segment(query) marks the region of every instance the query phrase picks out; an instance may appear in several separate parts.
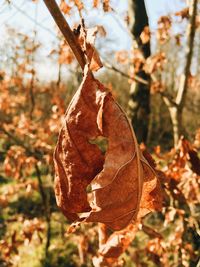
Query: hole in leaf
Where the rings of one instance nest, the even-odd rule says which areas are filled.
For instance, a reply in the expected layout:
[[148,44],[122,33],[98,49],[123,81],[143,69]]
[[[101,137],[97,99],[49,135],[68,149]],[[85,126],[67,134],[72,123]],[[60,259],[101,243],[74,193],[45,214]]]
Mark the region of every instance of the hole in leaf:
[[92,189],[91,184],[89,184],[86,189],[87,194],[88,193],[91,193],[92,191]]
[[104,155],[106,153],[108,146],[108,140],[107,138],[102,136],[98,136],[97,138],[89,140],[90,145],[91,144],[93,144],[97,145]]

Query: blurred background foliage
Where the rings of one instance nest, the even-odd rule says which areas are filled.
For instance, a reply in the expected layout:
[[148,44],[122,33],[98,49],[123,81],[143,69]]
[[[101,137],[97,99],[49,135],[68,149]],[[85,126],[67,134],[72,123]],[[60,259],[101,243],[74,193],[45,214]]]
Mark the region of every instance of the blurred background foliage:
[[[134,120],[146,120],[148,127],[138,124],[137,129],[146,131],[145,140],[141,140],[142,148],[150,150],[160,172],[159,178],[163,188],[164,202],[162,212],[152,213],[144,218],[133,238],[123,234],[128,246],[118,242],[117,258],[100,254],[98,240],[99,226],[95,224],[81,225],[75,233],[69,234],[67,230],[69,223],[56,206],[53,187],[54,174],[52,156],[65,111],[82,78],[82,74],[69,47],[55,28],[47,28],[38,19],[42,1],[28,1],[35,13],[33,19],[23,5],[17,5],[17,1],[2,1],[1,5],[0,16],[10,8],[9,13],[14,8],[16,15],[25,16],[24,22],[32,20],[32,26],[26,34],[12,23],[8,23],[9,17],[4,22],[4,32],[2,31],[0,50],[0,266],[38,267],[103,266],[124,266],[128,267],[151,266],[177,267],[182,266],[199,266],[200,236],[200,205],[200,169],[198,156],[200,149],[200,42],[200,25],[199,4],[197,0],[197,11],[195,15],[195,35],[190,70],[185,74],[185,67],[188,58],[189,40],[188,26],[192,25],[188,3],[180,0],[175,11],[163,12],[153,27],[143,28],[139,35],[141,45],[151,42],[151,55],[144,57],[139,47],[135,47],[135,38],[130,25],[130,7],[127,2],[123,7],[116,1],[58,1],[62,11],[74,26],[78,25],[80,11],[85,18],[90,13],[102,19],[86,19],[86,26],[100,25],[100,35],[97,39],[97,47],[105,67],[95,76],[106,85],[134,123],[130,100],[138,101],[136,106],[143,104],[141,98],[132,92],[136,77],[152,80],[148,85],[149,105],[150,109],[146,110],[147,114],[137,115]],[[164,98],[174,99],[180,88],[182,74],[187,76],[187,92],[182,110],[181,130],[174,148],[174,132],[171,111]],[[38,30],[39,26],[56,36],[56,42],[44,45]],[[117,45],[113,37],[117,31],[123,31],[131,44]],[[111,17],[115,18],[114,32],[109,27]],[[191,6],[196,1],[188,1]],[[151,10],[151,4],[145,3]],[[161,0],[158,5],[164,5]],[[109,234],[115,236],[115,232]]]

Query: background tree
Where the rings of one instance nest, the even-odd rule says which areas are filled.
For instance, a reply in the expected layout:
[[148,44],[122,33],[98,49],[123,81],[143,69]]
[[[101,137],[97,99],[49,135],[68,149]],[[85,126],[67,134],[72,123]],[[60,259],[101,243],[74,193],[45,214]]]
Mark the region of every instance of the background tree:
[[[200,150],[200,130],[199,109],[200,105],[199,82],[199,19],[196,15],[196,40],[194,40],[193,61],[188,84],[188,92],[184,106],[183,124],[191,143],[182,137],[176,149],[169,150],[173,145],[173,132],[168,109],[162,102],[163,97],[175,98],[179,83],[180,74],[184,73],[185,50],[187,37],[185,29],[188,22],[188,5],[185,11],[181,9],[178,16],[173,13],[163,15],[158,22],[158,28],[151,32],[151,37],[155,44],[152,50],[152,55],[146,60],[138,54],[137,59],[141,59],[146,73],[151,75],[151,111],[149,140],[158,169],[158,175],[164,190],[164,206],[161,212],[153,213],[145,217],[137,227],[131,226],[119,232],[107,231],[102,225],[90,224],[83,224],[73,233],[68,233],[69,223],[56,206],[53,188],[53,172],[52,155],[65,111],[75,91],[80,83],[77,78],[77,66],[69,47],[51,23],[50,14],[38,17],[35,37],[33,31],[33,16],[30,20],[31,12],[37,6],[39,14],[45,10],[40,1],[24,1],[22,8],[20,1],[12,0],[7,8],[8,16],[13,18],[11,11],[16,12],[19,20],[25,19],[25,26],[30,22],[27,32],[23,35],[24,27],[17,27],[11,19],[10,28],[0,44],[0,239],[0,265],[18,267],[33,266],[44,267],[78,267],[82,265],[88,267],[104,265],[129,267],[144,266],[160,267],[173,266],[198,266],[200,251],[200,235],[199,214],[200,192],[199,180],[200,175],[198,154]],[[119,25],[126,14],[115,8],[124,1],[111,0],[93,1],[61,0],[65,18],[72,24],[80,21],[79,13],[88,18],[94,11],[95,19],[87,24],[96,25],[96,18],[101,14],[101,21],[110,24],[111,16],[117,16],[117,25],[114,32],[108,26],[107,35],[111,42],[101,39],[103,50],[99,49],[109,62],[117,65],[115,72],[105,69],[98,76],[122,106],[126,109],[129,97],[129,87],[128,80],[136,79],[137,73],[128,73],[129,65],[117,64],[114,58],[113,39],[115,32],[121,29]],[[149,42],[149,31],[143,31],[140,38]],[[45,61],[45,77],[41,78],[41,67]],[[55,78],[48,73],[55,68]],[[46,36],[45,32],[53,37],[53,43]],[[10,8],[14,5],[20,5],[18,9]],[[3,8],[0,12],[0,21],[3,15]],[[125,50],[126,60],[130,52]],[[132,60],[131,65],[141,62]],[[46,37],[49,43],[44,45]],[[143,146],[144,154],[147,149]],[[134,55],[137,56],[137,48]],[[159,5],[164,3],[160,0]]]
[[[145,60],[150,56],[150,40],[149,25],[147,13],[144,0],[128,0],[129,5],[128,9],[129,19],[129,27],[132,35],[133,41],[132,49],[133,57],[133,72],[137,74],[137,76],[145,80],[147,84],[142,83],[138,81],[133,81],[131,85],[130,93],[129,108],[130,116],[134,130],[135,130],[137,138],[139,142],[145,142],[147,141],[149,121],[150,109],[150,75],[145,72],[143,68]],[[145,40],[141,38],[142,32],[146,38]]]
[[191,71],[191,65],[193,56],[196,27],[196,22],[197,8],[198,0],[192,0],[188,9],[188,13],[189,19],[187,30],[187,38],[185,48],[185,67],[182,74],[181,73],[179,84],[175,98],[175,99],[169,96],[163,95],[163,99],[169,110],[170,115],[173,127],[174,145],[177,146],[181,135],[182,134],[184,133],[182,121],[183,111],[185,104],[186,100],[186,96],[188,92],[189,82],[189,78],[191,74],[190,69]]

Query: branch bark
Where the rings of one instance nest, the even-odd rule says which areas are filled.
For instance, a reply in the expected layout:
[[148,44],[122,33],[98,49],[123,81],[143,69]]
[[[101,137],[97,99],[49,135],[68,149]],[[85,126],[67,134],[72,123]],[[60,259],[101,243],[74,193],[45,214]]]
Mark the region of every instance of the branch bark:
[[28,156],[32,156],[36,158],[37,160],[41,160],[43,156],[43,152],[38,150],[29,148],[29,146],[25,145],[23,140],[19,139],[18,137],[14,135],[10,132],[9,132],[2,126],[0,126],[0,132],[2,132],[6,135],[12,140],[13,140],[15,144],[20,146],[25,149],[26,152]]
[[132,76],[129,75],[119,69],[112,65],[106,62],[103,62],[103,64],[106,68],[114,71],[129,79],[134,81],[139,82],[142,84],[148,85],[149,83],[149,82],[136,75]]
[[[150,75],[146,73],[141,66],[141,68],[137,75],[141,79],[146,81],[147,83],[145,84],[138,80],[133,82],[130,89],[130,97],[128,105],[129,105],[129,115],[139,143],[142,142],[146,143],[148,135],[149,120],[150,110],[150,79],[151,81]],[[144,0],[128,0],[129,8],[129,18],[130,22],[129,24],[132,35],[133,41],[133,49],[139,49],[143,55],[144,59],[148,58],[150,55],[150,41],[144,44],[141,39],[141,34],[146,26],[147,28],[149,24]]]
[[46,236],[45,253],[45,259],[48,255],[48,249],[50,245],[51,237],[51,212],[49,200],[49,197],[45,191],[42,179],[42,177],[40,169],[37,163],[35,165],[36,174],[39,186],[40,193],[44,210],[44,214],[46,221],[47,225]]
[[66,20],[65,19],[57,4],[55,0],[43,0],[53,18],[58,27],[62,33],[73,52],[83,71],[86,62],[85,56],[82,50],[75,37],[75,36]]
[[190,74],[190,70],[191,66],[193,53],[194,47],[194,43],[196,28],[196,22],[197,8],[198,0],[192,0],[191,3],[191,5],[189,11],[190,17],[190,21],[188,27],[188,38],[186,48],[186,63],[184,72],[182,75],[179,89],[178,90],[176,100],[176,104],[180,106],[182,110],[184,104],[188,86],[188,79]]

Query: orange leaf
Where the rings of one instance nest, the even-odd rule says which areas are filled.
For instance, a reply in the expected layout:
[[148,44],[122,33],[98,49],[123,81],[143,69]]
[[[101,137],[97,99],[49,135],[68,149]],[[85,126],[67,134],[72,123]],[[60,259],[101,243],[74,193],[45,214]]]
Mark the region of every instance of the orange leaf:
[[93,0],[93,8],[98,8],[99,4],[99,0]]
[[145,26],[140,36],[142,43],[143,44],[145,44],[149,42],[150,40],[151,33],[150,32],[149,26]]
[[72,8],[70,8],[72,7],[68,5],[65,1],[66,0],[61,0],[60,8],[64,14],[65,14],[69,15]]

